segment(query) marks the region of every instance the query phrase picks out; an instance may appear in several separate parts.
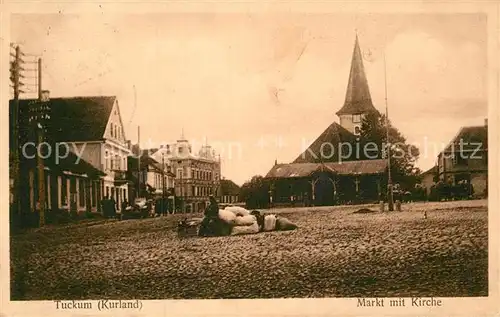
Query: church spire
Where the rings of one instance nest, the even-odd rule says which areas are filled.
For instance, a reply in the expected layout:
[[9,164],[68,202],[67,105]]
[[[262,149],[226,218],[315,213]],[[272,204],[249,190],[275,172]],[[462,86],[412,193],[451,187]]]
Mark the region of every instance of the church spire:
[[361,51],[359,44],[357,29],[356,32],[355,43],[352,58],[348,84],[346,94],[344,105],[336,114],[339,115],[347,115],[360,114],[375,110],[372,102],[368,84],[364,68]]

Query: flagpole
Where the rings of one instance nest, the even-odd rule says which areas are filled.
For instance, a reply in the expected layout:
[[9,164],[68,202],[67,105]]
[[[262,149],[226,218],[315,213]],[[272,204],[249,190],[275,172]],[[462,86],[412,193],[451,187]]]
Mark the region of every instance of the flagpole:
[[389,140],[389,127],[388,112],[387,89],[387,77],[386,62],[385,49],[383,53],[384,65],[384,70],[385,92],[385,110],[386,114],[385,116],[386,136],[387,148],[388,182],[387,187],[388,193],[387,191],[388,199],[388,211],[394,211],[393,194],[393,188],[391,172],[391,159],[390,148],[391,146]]

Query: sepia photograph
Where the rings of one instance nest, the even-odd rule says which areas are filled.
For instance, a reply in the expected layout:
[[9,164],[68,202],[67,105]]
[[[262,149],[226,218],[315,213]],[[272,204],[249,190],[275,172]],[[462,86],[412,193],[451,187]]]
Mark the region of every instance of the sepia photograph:
[[10,301],[51,301],[54,309],[96,309],[90,301],[99,300],[99,309],[136,309],[142,300],[355,298],[353,308],[386,306],[439,307],[447,297],[474,298],[490,296],[488,218],[489,167],[488,149],[488,19],[485,13],[273,12],[242,11],[228,12],[66,13],[14,13],[10,15],[9,68],[9,251]]

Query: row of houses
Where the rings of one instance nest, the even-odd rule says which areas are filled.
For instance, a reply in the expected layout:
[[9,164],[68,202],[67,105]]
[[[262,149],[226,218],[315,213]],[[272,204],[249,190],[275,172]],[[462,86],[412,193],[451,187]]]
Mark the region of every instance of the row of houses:
[[[125,201],[132,202],[138,197],[156,198],[163,197],[169,200],[168,208],[180,211],[195,212],[204,209],[209,195],[225,196],[220,187],[221,179],[221,169],[220,160],[208,144],[197,153],[193,153],[190,143],[183,137],[173,143],[163,145],[159,148],[140,150],[138,145],[133,145],[126,137],[120,111],[119,100],[114,96],[105,96],[58,98],[50,98],[48,91],[44,91],[42,99],[20,99],[18,112],[20,167],[19,183],[20,197],[20,210],[35,212],[40,209],[40,202],[44,201],[47,210],[64,211],[72,213],[93,212],[101,212],[101,202],[103,198],[113,198],[119,210]],[[13,117],[14,101],[10,100],[10,145],[13,146]],[[39,197],[40,193],[44,194],[44,200]],[[46,186],[42,186],[41,176]],[[15,181],[11,177],[11,187]],[[13,160],[11,156],[10,162],[11,169]],[[44,170],[40,174],[40,165]],[[43,192],[38,189],[44,187]],[[11,202],[13,197],[11,190]]]

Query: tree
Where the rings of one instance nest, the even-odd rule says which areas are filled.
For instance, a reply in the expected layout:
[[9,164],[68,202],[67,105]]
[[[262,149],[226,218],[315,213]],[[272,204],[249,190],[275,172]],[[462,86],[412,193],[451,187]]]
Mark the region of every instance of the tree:
[[246,203],[247,208],[264,208],[268,206],[269,200],[269,185],[262,176],[256,175],[242,185],[240,192],[240,200]]
[[409,190],[413,189],[417,181],[420,170],[414,166],[419,157],[420,151],[416,146],[407,142],[406,138],[402,135],[398,129],[391,125],[390,119],[388,123],[389,137],[389,143],[387,140],[387,132],[385,122],[385,116],[377,112],[372,112],[364,117],[362,121],[361,132],[360,137],[363,148],[366,148],[367,144],[371,143],[376,145],[377,152],[370,152],[370,159],[376,158],[381,159],[386,157],[388,146],[390,144],[391,166],[391,176],[394,184],[399,183],[402,189]]

